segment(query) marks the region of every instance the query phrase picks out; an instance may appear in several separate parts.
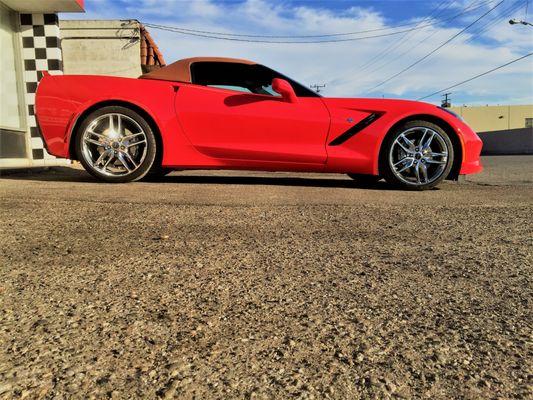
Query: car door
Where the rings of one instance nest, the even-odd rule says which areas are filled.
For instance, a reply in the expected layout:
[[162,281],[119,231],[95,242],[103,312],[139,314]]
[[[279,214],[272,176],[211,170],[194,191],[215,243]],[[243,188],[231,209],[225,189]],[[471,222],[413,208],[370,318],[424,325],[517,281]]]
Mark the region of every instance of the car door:
[[207,86],[191,84],[181,86],[175,97],[176,113],[185,133],[193,145],[199,152],[217,159],[324,165],[327,157],[325,147],[330,121],[329,112],[320,97],[300,97],[297,102],[289,102],[274,94],[261,94],[245,92],[246,88],[233,82],[222,81],[222,85]]

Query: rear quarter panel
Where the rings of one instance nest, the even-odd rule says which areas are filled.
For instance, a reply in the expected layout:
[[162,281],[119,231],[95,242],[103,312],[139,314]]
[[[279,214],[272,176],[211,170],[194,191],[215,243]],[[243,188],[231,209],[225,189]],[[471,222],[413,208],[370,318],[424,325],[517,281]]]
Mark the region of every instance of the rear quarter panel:
[[46,76],[41,80],[36,95],[36,114],[41,131],[49,152],[57,157],[71,158],[75,156],[69,152],[69,145],[76,123],[85,112],[92,107],[112,102],[117,102],[131,104],[144,110],[156,123],[160,132],[163,145],[163,165],[172,165],[176,163],[176,149],[180,148],[196,152],[183,134],[176,117],[174,106],[174,99],[177,84],[172,82],[151,80],[98,76],[67,75],[63,76]]

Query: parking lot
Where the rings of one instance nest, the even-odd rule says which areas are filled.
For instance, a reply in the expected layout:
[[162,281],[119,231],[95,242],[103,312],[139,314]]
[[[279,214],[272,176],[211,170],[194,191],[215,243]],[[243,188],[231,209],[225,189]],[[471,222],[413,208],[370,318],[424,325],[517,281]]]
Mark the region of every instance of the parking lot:
[[383,183],[364,188],[342,175],[247,172],[176,172],[156,182],[115,185],[99,183],[78,168],[3,175],[0,181],[0,302],[0,397],[57,398],[289,398],[526,398],[531,394],[532,274],[533,156],[527,156],[484,157],[485,172],[459,183],[446,182],[436,190],[413,192],[393,190]]

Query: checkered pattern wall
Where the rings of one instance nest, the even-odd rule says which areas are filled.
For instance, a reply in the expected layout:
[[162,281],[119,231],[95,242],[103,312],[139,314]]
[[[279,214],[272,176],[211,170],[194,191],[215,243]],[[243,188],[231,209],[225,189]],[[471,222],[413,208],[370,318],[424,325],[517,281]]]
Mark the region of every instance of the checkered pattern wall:
[[60,33],[57,14],[20,14],[20,21],[22,41],[22,51],[24,67],[25,96],[28,109],[27,116],[31,138],[32,156],[33,160],[39,160],[54,159],[54,157],[48,154],[44,148],[43,142],[38,131],[35,115],[35,94],[38,83],[42,76],[42,71],[47,71],[52,74],[62,74],[62,56],[60,44]]

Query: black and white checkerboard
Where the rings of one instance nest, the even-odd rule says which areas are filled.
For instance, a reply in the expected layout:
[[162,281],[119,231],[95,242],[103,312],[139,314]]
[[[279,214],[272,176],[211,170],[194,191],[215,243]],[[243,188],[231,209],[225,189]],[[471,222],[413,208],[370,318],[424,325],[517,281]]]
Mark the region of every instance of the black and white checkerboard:
[[22,53],[24,64],[24,71],[25,93],[26,103],[28,108],[27,119],[31,137],[32,156],[33,160],[41,160],[54,159],[54,157],[48,154],[44,148],[43,142],[39,134],[35,116],[35,94],[39,80],[42,76],[42,71],[47,71],[51,74],[62,74],[62,57],[60,43],[60,33],[57,14],[20,14],[20,22],[22,41]]

